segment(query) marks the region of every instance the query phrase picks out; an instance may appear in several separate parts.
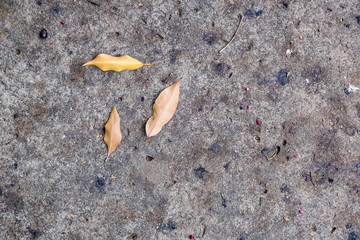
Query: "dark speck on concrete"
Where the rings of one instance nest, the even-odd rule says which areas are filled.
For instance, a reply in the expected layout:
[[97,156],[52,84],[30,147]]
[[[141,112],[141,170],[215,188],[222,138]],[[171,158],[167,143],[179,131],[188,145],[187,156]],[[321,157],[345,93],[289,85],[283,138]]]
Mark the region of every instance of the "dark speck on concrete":
[[347,95],[351,94],[350,93],[347,88],[344,88],[344,93]]
[[225,209],[227,206],[227,202],[226,198],[221,195],[222,201],[222,205]]
[[35,238],[38,236],[38,231],[34,230],[30,228],[28,230],[32,237]]
[[60,14],[60,8],[57,6],[56,5],[53,9],[53,10],[56,14]]
[[357,16],[356,19],[357,19],[357,23],[360,24],[360,16]]
[[169,219],[168,223],[162,224],[159,225],[158,228],[159,231],[167,230],[171,231],[176,229],[176,226],[174,222],[170,220]]
[[218,153],[220,149],[220,145],[216,143],[214,143],[207,149],[213,152]]
[[37,1],[37,5],[42,6],[42,1]]
[[194,170],[195,176],[201,179],[202,179],[204,174],[208,172],[200,165],[199,168],[195,169]]
[[288,8],[289,4],[289,2],[285,0],[282,2],[282,5],[286,8]]
[[301,175],[304,180],[307,181],[309,176],[308,175],[306,172],[302,172],[302,174]]
[[359,240],[359,238],[355,231],[351,231],[353,232],[350,232],[348,236],[348,240]]
[[345,225],[346,229],[350,229],[352,226],[352,224],[348,223],[350,224],[347,224]]
[[95,186],[99,189],[103,189],[105,187],[106,183],[106,182],[105,178],[100,177],[100,179],[98,176],[95,182]]
[[14,169],[17,169],[18,167],[18,163],[14,163]]
[[333,183],[334,181],[334,180],[330,178],[328,179],[329,183]]
[[230,168],[229,167],[230,162],[229,162],[225,164],[224,167],[226,169]]
[[261,16],[262,14],[262,10],[257,9],[255,12],[256,17],[257,16]]
[[219,74],[223,74],[229,71],[232,68],[228,65],[223,63],[217,63],[213,64],[213,65],[212,69]]
[[359,163],[355,165],[356,168],[360,168],[360,163]]
[[288,71],[284,69],[283,69],[281,70],[280,70],[278,74],[277,81],[279,84],[284,85],[288,83]]
[[345,27],[350,28],[350,24],[344,24]]
[[175,49],[169,51],[170,59],[170,63],[174,64],[176,61],[177,57],[179,53],[179,51]]
[[208,45],[212,45],[216,44],[216,43],[218,39],[217,34],[213,32],[207,32],[209,33],[204,33],[203,35],[203,39]]
[[346,134],[350,136],[354,136],[356,132],[357,129],[354,127],[350,126],[346,128]]
[[241,106],[238,108],[241,110],[245,109]]
[[20,224],[21,222],[21,220],[20,219],[16,219],[15,222],[16,224]]
[[247,9],[244,13],[244,17],[251,18],[255,15],[254,14],[250,9]]
[[241,235],[238,239],[239,240],[246,240],[247,239],[245,235]]

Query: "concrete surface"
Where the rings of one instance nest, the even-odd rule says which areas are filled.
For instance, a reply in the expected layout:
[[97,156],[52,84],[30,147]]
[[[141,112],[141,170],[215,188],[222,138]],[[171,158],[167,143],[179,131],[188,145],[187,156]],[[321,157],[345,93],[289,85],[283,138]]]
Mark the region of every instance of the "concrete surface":
[[[0,0],[0,7],[0,130],[1,134],[0,169],[0,239],[187,239],[192,235],[197,239],[247,240],[252,239],[360,239],[360,168],[359,137],[360,111],[359,92],[349,90],[350,85],[360,88],[360,26],[356,17],[360,15],[360,3],[356,0],[325,1],[303,0],[241,1],[237,0],[203,1],[66,0]],[[182,76],[179,110],[158,136],[145,140],[144,125],[152,112],[152,105],[160,91],[174,82]],[[93,66],[80,66],[100,53],[127,54],[144,62],[154,62],[156,66],[145,66],[135,71],[103,72]],[[104,126],[115,103],[121,118],[123,141],[104,167],[107,147],[103,141]],[[239,33],[229,47],[219,54],[219,50],[230,40],[239,23],[239,14],[243,16]],[[45,27],[49,36],[42,40],[38,34]],[[265,159],[280,150],[272,160]]]

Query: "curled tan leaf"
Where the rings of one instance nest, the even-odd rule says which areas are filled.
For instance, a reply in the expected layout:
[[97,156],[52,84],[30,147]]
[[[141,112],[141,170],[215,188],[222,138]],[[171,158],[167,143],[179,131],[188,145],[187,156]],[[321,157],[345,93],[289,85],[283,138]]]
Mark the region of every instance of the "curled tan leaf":
[[157,98],[153,107],[153,114],[148,120],[146,126],[146,131],[147,137],[155,136],[159,133],[164,125],[172,118],[176,111],[179,99],[180,84],[181,78],[177,82],[163,90]]
[[119,56],[121,57],[116,57],[105,54],[99,54],[96,58],[84,64],[83,66],[91,65],[95,65],[96,66],[103,71],[107,71],[111,70],[119,72],[119,71],[126,70],[133,70],[141,67],[145,65],[155,65],[153,64],[147,63],[143,63],[138,60],[127,55]]
[[120,118],[116,109],[116,106],[114,106],[109,118],[109,119],[105,126],[105,131],[104,140],[108,147],[108,154],[105,160],[106,163],[107,161],[109,156],[119,145],[122,139],[121,131],[120,126]]

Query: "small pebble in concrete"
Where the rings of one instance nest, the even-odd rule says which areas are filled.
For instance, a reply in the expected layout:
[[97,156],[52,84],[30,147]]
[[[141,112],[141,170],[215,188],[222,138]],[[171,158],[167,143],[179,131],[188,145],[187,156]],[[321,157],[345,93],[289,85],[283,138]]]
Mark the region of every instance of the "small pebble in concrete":
[[288,49],[286,51],[286,55],[287,57],[291,57],[292,52],[290,51],[292,50]]
[[258,9],[256,9],[255,14],[257,16],[261,16],[262,14],[262,10]]
[[350,93],[347,88],[344,88],[344,91],[346,95],[349,95]]
[[257,125],[261,126],[262,124],[263,123],[259,120],[256,120]]
[[299,214],[304,214],[304,211],[303,210],[299,210]]
[[357,19],[357,23],[360,24],[360,16],[357,16],[356,19]]
[[189,239],[194,239],[194,237],[195,236],[191,235],[190,234]]
[[40,37],[43,39],[47,38],[47,30],[46,29],[42,29],[40,32]]
[[214,143],[207,149],[213,152],[218,153],[220,149],[220,145],[218,143]]
[[53,8],[53,10],[56,14],[60,14],[60,8],[56,6]]
[[299,156],[296,154],[295,153],[294,158],[297,158]]
[[244,16],[250,19],[251,18],[255,15],[254,14],[250,9],[248,9],[244,12]]
[[246,87],[245,89],[246,91],[250,91],[250,88]]
[[218,40],[217,34],[214,32],[207,32],[209,33],[204,33],[203,36],[203,41],[204,41],[209,45],[211,46],[212,45],[216,44]]
[[353,232],[350,232],[348,236],[348,240],[359,240],[359,238],[355,231],[351,231]]
[[348,223],[350,224],[347,224],[345,225],[346,229],[350,229],[352,226],[352,224]]
[[65,21],[63,21],[59,22],[63,25],[65,24]]
[[38,232],[37,231],[30,228],[28,228],[28,230],[32,237],[35,238],[38,236]]
[[95,186],[99,189],[103,189],[105,187],[106,183],[106,182],[105,178],[100,177],[100,179],[98,176],[95,182]]
[[288,83],[288,71],[284,69],[280,70],[278,73],[277,82],[281,85],[286,85],[284,84]]
[[174,222],[170,220],[170,221],[167,222],[169,223],[161,224],[158,226],[158,230],[163,231],[163,230],[167,230],[171,231],[176,229],[176,226]]
[[249,110],[253,107],[250,105],[246,107],[248,108],[247,109]]
[[202,179],[205,173],[207,173],[207,172],[200,164],[199,168],[195,169],[194,170],[195,176],[196,176],[201,179]]

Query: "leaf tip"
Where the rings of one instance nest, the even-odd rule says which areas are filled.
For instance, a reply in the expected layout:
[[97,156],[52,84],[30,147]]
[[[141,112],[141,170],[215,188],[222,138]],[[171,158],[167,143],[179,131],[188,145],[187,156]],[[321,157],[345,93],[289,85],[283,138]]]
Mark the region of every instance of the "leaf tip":
[[113,110],[114,111],[116,111],[116,105],[114,105]]

